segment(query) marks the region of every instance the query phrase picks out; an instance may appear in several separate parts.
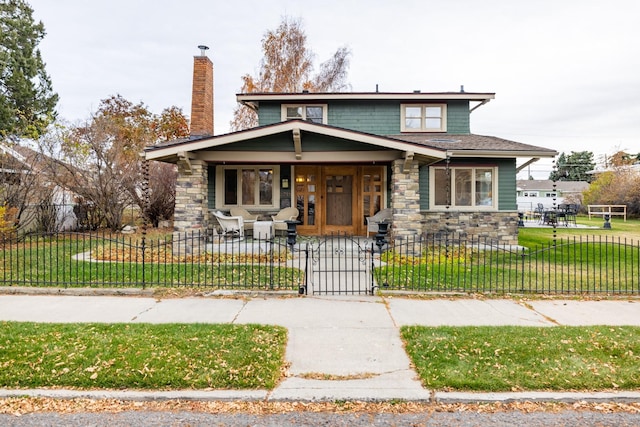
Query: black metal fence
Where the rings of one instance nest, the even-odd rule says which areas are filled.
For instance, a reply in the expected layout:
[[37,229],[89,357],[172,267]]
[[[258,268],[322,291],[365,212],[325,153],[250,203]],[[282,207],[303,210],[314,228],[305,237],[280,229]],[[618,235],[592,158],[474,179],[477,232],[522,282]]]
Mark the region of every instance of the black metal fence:
[[221,289],[290,290],[302,293],[368,293],[383,290],[483,293],[588,294],[640,294],[640,245],[636,242],[620,239],[589,237],[560,239],[532,249],[498,244],[488,239],[471,239],[442,236],[423,237],[381,244],[363,238],[343,236],[330,236],[319,238],[299,238],[295,244],[283,237],[266,240],[226,240],[198,233],[153,238],[137,235],[65,232],[52,234],[5,235],[0,242],[0,285],[7,286],[104,287],[160,287],[197,286]]

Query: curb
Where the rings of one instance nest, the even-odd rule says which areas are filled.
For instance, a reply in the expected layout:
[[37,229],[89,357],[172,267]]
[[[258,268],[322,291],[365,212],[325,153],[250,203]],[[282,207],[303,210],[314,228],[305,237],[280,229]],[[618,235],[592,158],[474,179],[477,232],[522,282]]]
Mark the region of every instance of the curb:
[[514,403],[520,402],[539,403],[549,402],[558,403],[631,403],[640,401],[640,392],[631,391],[609,392],[518,392],[492,393],[452,392],[434,392],[429,399],[401,399],[390,396],[385,398],[363,398],[351,399],[326,397],[322,398],[302,398],[298,399],[284,398],[270,398],[272,391],[262,390],[179,390],[173,391],[89,390],[43,389],[0,389],[0,399],[11,398],[49,398],[65,400],[82,399],[102,400],[107,399],[130,401],[162,401],[173,400],[196,401],[253,401],[276,402],[334,402],[338,400],[345,400],[375,402],[401,401],[419,403],[456,404],[467,404]]

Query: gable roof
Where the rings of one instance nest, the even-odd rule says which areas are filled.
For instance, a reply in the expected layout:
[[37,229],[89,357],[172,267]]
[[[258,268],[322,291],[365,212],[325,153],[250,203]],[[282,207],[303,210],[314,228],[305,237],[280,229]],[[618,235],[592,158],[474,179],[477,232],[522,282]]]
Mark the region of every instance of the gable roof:
[[[217,136],[185,139],[166,142],[145,148],[144,152],[146,159],[175,162],[186,153],[196,153],[245,141],[277,135],[291,133],[291,151],[302,157],[305,138],[305,133],[318,135],[361,143],[375,147],[388,153],[398,151],[420,156],[436,161],[446,158],[446,150],[413,142],[341,128],[323,124],[319,124],[301,120],[289,120],[281,122]],[[278,161],[278,156],[274,153],[271,158],[266,158],[261,154],[262,161]],[[388,160],[389,153],[384,157],[379,160]],[[363,152],[372,155],[376,150]],[[294,158],[290,157],[289,160],[301,160],[301,158]],[[280,161],[288,160],[280,155]],[[340,161],[333,156],[334,161]],[[396,154],[394,158],[399,158]]]

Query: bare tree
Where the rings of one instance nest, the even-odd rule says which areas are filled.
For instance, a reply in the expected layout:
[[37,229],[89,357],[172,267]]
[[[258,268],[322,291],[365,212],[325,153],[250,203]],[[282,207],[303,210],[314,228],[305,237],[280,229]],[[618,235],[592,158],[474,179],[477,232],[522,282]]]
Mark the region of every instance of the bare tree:
[[[314,54],[307,46],[307,38],[300,19],[295,20],[285,16],[276,30],[267,31],[262,40],[263,57],[257,77],[246,74],[242,77],[243,84],[241,89],[241,93],[266,92],[278,92],[293,93],[305,90],[313,92],[325,92],[345,90],[350,86],[346,83],[347,72],[349,65],[350,50],[346,47],[340,47],[331,58],[320,65],[320,72],[313,77],[313,64]],[[257,126],[257,117],[254,111],[240,104],[234,111],[234,117],[231,123],[232,130],[241,130]]]

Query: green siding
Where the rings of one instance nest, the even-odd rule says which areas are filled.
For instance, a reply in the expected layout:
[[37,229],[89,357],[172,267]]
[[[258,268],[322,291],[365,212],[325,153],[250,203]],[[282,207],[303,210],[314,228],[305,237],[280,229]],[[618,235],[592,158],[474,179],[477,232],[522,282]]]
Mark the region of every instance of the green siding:
[[209,163],[208,168],[208,185],[207,189],[208,201],[208,209],[215,209],[215,189],[216,173],[216,169],[215,165]]
[[[327,123],[332,126],[379,135],[392,135],[401,133],[401,102],[380,100],[373,102],[351,101],[341,101],[328,104]],[[447,133],[458,134],[470,134],[469,101],[448,101],[447,106]],[[281,108],[279,103],[262,102],[259,109],[259,126],[277,123],[281,122]]]
[[447,105],[447,133],[454,134],[470,134],[469,105],[469,101],[449,101]]
[[328,107],[328,124],[333,126],[379,135],[388,135],[400,133],[401,117],[400,103],[396,102],[383,102],[379,101],[375,103],[346,102],[331,104]]
[[[302,131],[301,135],[302,147],[302,152],[309,151],[371,151],[380,150],[381,147],[355,141],[316,134]],[[265,151],[265,146],[268,151],[279,152],[290,152],[294,150],[293,140],[290,132],[279,134],[238,142],[224,146],[216,147],[216,151]]]
[[279,103],[261,103],[259,109],[258,120],[260,126],[278,123],[282,121],[281,114],[281,108]]
[[499,166],[498,179],[499,193],[499,197],[498,201],[499,205],[499,210],[517,210],[517,203],[516,170],[516,159],[501,159],[497,161]]
[[420,198],[419,202],[421,210],[429,210],[429,188],[429,166],[424,165],[419,168],[419,188]]

